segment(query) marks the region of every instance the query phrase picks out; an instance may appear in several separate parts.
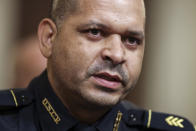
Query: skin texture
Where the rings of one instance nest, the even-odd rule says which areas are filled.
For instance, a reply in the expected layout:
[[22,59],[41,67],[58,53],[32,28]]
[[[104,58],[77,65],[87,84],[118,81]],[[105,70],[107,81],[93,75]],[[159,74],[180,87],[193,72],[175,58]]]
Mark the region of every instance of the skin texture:
[[47,67],[49,80],[55,92],[69,111],[71,112],[73,116],[83,122],[89,123],[93,123],[101,117],[113,106],[125,97],[132,87],[134,87],[138,79],[141,70],[144,51],[144,32],[145,14],[143,0],[81,0],[79,3],[79,9],[68,17],[62,24],[61,29],[57,33],[57,28],[53,21],[49,19],[45,19],[39,24],[38,34],[40,41],[40,48],[43,55],[48,59],[48,63]]

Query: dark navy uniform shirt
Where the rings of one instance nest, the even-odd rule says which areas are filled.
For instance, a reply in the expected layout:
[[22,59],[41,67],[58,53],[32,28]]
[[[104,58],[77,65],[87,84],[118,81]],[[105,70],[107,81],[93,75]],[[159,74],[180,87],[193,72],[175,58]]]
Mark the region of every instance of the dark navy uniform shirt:
[[120,103],[115,106],[109,111],[99,120],[95,123],[91,125],[86,124],[79,121],[74,118],[68,111],[53,91],[48,80],[46,70],[42,75],[32,81],[27,89],[17,89],[1,91],[0,94],[0,131],[195,131],[194,126],[186,119],[182,117],[170,114],[166,114],[155,112],[150,111],[152,110],[143,110],[135,108],[131,103],[124,101]]

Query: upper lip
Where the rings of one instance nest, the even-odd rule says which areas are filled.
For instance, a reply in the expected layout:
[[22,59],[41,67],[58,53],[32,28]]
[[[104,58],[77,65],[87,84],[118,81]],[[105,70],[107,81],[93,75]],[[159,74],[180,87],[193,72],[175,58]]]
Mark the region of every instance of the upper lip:
[[121,77],[117,74],[113,74],[106,72],[100,72],[93,75],[93,76],[97,77],[110,81],[121,82],[122,84],[122,77]]

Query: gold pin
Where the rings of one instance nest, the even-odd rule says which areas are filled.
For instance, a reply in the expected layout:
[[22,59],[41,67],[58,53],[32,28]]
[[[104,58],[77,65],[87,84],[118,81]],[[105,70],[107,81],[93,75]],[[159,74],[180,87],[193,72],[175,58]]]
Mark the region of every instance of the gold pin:
[[118,111],[116,119],[114,125],[113,131],[118,131],[119,126],[120,124],[120,120],[121,122],[122,116],[123,114],[119,111]]
[[171,116],[168,117],[164,120],[166,121],[168,125],[177,127],[182,128],[184,128],[183,121],[185,120],[177,117]]
[[52,118],[57,125],[61,120],[60,118],[50,103],[47,98],[44,98],[42,101],[42,103]]

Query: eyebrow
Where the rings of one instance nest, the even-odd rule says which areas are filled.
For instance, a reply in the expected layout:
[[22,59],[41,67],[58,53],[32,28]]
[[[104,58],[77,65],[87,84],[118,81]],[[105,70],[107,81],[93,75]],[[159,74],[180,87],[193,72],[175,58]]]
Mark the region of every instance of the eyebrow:
[[130,30],[126,32],[128,33],[126,34],[133,36],[135,36],[141,39],[144,39],[145,36],[143,31]]
[[[88,22],[90,23],[80,25],[79,28],[87,28],[93,26],[97,27],[107,30],[111,29],[109,27],[101,23],[93,21]],[[138,37],[138,38],[143,39],[144,37],[145,36],[143,31],[134,30],[130,30],[130,29],[126,31],[125,34]]]
[[109,29],[107,26],[98,22],[92,21],[90,21],[90,22],[86,24],[82,24],[78,27],[81,28],[86,28],[92,26],[97,26],[97,27]]

